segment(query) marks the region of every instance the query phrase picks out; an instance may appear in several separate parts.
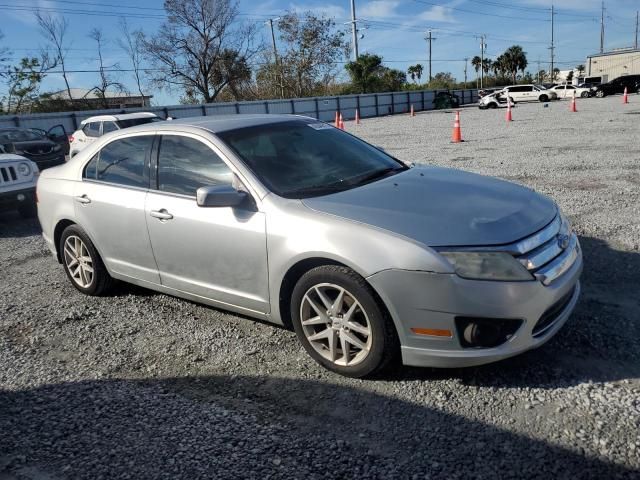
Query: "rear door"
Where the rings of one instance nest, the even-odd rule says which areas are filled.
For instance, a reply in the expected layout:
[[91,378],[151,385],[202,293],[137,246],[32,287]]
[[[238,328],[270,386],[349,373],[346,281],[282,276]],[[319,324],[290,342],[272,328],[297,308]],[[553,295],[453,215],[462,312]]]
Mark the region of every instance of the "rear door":
[[67,133],[63,125],[59,124],[50,128],[46,133],[47,137],[54,142],[60,145],[65,155],[69,155],[69,141]]
[[111,271],[130,278],[158,284],[159,278],[148,235],[144,209],[149,183],[149,161],[154,134],[147,134],[129,136],[117,139],[105,145],[85,166],[82,181],[77,183],[74,196],[76,216],[79,224],[88,234],[100,253],[103,260]]

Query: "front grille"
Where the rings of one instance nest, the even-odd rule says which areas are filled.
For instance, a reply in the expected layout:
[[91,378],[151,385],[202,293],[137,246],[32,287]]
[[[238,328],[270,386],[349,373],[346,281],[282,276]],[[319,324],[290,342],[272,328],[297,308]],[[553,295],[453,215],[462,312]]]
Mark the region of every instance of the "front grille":
[[574,294],[576,286],[572,288],[572,289],[546,311],[545,311],[536,324],[532,331],[532,335],[535,337],[541,336],[552,327],[570,302]]
[[17,175],[14,166],[7,166],[5,167],[0,167],[0,184],[7,184],[17,182]]

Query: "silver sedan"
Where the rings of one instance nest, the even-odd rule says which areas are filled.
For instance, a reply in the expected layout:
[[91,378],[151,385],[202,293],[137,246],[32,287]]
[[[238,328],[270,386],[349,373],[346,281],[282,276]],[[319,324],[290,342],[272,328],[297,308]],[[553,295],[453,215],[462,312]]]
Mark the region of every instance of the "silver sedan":
[[582,257],[577,238],[553,201],[526,188],[503,181],[461,171],[427,166],[411,167],[351,135],[308,117],[277,115],[242,115],[210,118],[203,117],[135,127],[105,135],[66,164],[43,171],[37,185],[38,213],[46,242],[75,288],[88,295],[103,295],[116,279],[293,328],[308,354],[327,369],[358,378],[376,373],[398,357],[405,365],[445,367],[471,366],[500,360],[542,345],[562,327],[578,300]]

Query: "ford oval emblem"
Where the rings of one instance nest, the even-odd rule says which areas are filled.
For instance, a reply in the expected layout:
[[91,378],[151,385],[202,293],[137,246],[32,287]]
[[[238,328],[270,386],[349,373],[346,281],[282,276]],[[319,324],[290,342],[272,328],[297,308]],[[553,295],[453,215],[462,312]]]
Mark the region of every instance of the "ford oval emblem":
[[570,237],[568,235],[562,234],[564,235],[559,235],[557,236],[558,244],[561,249],[566,249],[569,245],[570,241]]

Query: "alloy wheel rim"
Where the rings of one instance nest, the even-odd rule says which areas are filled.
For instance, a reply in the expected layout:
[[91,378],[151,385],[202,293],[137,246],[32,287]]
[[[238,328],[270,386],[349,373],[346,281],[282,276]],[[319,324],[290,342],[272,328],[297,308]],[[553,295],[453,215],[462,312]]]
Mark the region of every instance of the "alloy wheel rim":
[[80,237],[72,235],[65,240],[64,251],[65,265],[73,281],[82,288],[88,288],[93,282],[94,276],[94,272],[92,259],[87,247]]
[[323,283],[311,287],[303,297],[300,309],[300,317],[303,331],[306,338],[314,350],[327,360],[338,366],[354,366],[365,360],[371,350],[372,338],[371,324],[366,312],[355,296],[343,287],[329,283]]

